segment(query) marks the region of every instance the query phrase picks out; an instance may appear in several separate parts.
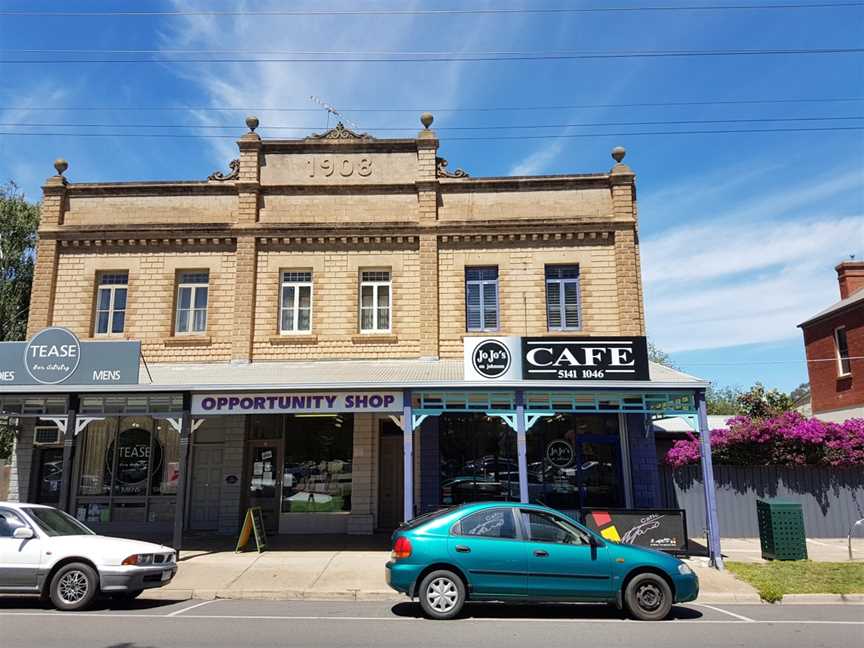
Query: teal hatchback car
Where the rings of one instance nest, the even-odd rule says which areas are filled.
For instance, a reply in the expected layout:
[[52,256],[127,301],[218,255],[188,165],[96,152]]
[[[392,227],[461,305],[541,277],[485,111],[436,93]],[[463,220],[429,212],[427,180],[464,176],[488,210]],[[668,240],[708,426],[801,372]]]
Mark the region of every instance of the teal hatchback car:
[[466,601],[552,601],[603,602],[614,604],[639,620],[662,620],[669,614],[673,603],[696,600],[699,589],[698,578],[686,564],[673,556],[652,550],[608,541],[561,513],[543,506],[503,502],[467,504],[418,517],[404,524],[394,533],[391,559],[386,565],[386,579],[389,587],[419,600],[425,614],[432,619],[449,619],[458,615]]

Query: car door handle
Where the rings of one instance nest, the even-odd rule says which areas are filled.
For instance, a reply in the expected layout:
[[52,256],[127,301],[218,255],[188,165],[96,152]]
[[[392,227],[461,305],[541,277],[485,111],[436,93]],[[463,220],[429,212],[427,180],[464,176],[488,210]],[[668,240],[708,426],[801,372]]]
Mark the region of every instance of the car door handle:
[[460,553],[470,553],[471,550],[470,547],[463,545],[455,545],[455,550]]
[[535,550],[533,554],[537,557],[548,557],[548,552],[544,550]]

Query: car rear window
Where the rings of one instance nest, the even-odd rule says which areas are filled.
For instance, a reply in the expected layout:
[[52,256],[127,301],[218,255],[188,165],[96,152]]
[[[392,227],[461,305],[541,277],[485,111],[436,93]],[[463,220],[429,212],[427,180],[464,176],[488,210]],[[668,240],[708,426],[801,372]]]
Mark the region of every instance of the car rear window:
[[426,513],[401,524],[399,530],[405,531],[414,529],[420,526],[445,515],[455,510],[458,506],[451,506]]

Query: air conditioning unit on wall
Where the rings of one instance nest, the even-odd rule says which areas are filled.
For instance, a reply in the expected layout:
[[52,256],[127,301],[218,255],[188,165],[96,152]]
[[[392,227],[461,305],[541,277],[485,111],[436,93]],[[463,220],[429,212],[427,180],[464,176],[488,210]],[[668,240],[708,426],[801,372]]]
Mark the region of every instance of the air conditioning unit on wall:
[[62,437],[59,428],[55,425],[37,425],[34,429],[34,437],[33,442],[34,446],[58,445],[58,444],[62,443]]

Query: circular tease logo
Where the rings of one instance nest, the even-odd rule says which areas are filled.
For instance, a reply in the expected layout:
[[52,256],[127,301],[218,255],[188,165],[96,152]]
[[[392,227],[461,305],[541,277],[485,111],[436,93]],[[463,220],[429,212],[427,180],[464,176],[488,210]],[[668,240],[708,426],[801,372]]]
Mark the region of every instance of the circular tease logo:
[[473,367],[481,375],[488,378],[497,378],[506,373],[510,366],[511,362],[511,355],[509,350],[506,345],[497,340],[486,340],[477,345],[474,350],[472,356]]
[[78,339],[71,331],[58,327],[53,327],[42,330],[32,338],[25,348],[25,367],[32,378],[39,383],[46,384],[57,384],[63,382],[72,376],[79,364],[81,347]]
[[573,463],[575,454],[573,446],[568,441],[558,439],[553,441],[548,444],[546,454],[549,463],[558,468],[567,468]]

